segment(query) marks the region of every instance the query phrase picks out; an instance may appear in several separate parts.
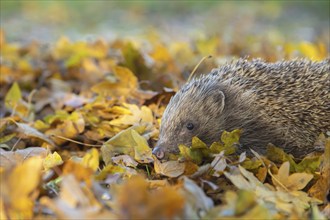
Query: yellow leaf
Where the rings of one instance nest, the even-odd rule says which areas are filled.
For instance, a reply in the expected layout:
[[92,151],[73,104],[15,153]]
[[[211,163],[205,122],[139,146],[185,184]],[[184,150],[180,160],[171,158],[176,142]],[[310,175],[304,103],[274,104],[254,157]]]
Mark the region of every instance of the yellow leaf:
[[220,38],[216,36],[209,38],[201,39],[196,42],[197,50],[198,50],[200,54],[204,55],[204,56],[217,54],[217,48],[219,47],[220,43]]
[[105,166],[95,177],[95,179],[100,181],[106,179],[106,177],[110,174],[121,174],[125,172],[125,169],[123,167],[111,164],[109,164]]
[[323,59],[324,58],[320,56],[320,53],[317,47],[317,45],[315,45],[309,42],[303,42],[299,44],[299,49],[304,56],[308,57],[312,60],[318,61]]
[[297,190],[301,190],[313,179],[313,175],[312,174],[302,173],[295,173],[291,175],[290,175],[287,181],[286,187],[290,190],[293,191]]
[[194,149],[207,149],[207,145],[196,136],[195,135],[192,139],[192,144],[191,148]]
[[91,168],[83,166],[81,163],[78,163],[71,160],[69,160],[65,162],[63,169],[63,175],[74,175],[78,181],[85,181],[88,186],[91,186],[92,182],[92,176],[94,172]]
[[18,103],[22,98],[21,92],[19,86],[17,82],[14,82],[13,84],[7,93],[5,97],[5,104],[6,108],[11,109],[15,108],[18,104]]
[[230,132],[224,131],[221,136],[221,140],[225,145],[225,147],[229,147],[239,143],[240,135],[241,135],[241,131],[240,129],[236,129]]
[[[123,106],[127,109],[129,110],[129,114],[126,114],[122,115],[118,118],[111,121],[110,120],[110,124],[115,126],[128,125],[133,125],[139,123],[152,123],[153,121],[153,117],[151,109],[145,106],[142,106],[140,110],[137,105],[123,103]],[[121,109],[123,113],[127,113],[128,112]],[[116,110],[119,110],[119,108],[116,108]]]
[[238,196],[235,208],[235,214],[237,215],[241,215],[246,212],[250,210],[256,203],[256,198],[255,193],[245,190],[239,190],[238,192]]
[[74,123],[75,128],[77,128],[78,133],[82,133],[84,131],[85,127],[85,121],[81,113],[79,112],[73,112],[68,119],[72,120]]
[[277,174],[272,176],[274,177],[272,178],[274,185],[284,188],[283,187],[283,186],[287,189],[291,191],[294,191],[303,189],[313,177],[313,175],[312,174],[302,173],[295,173],[291,175],[289,175],[290,171],[290,164],[287,160],[287,162],[283,163],[279,169]]
[[[287,178],[289,177],[290,166],[289,162],[284,162],[280,167],[278,171],[277,175],[275,175],[278,181],[285,184],[287,182]],[[274,181],[273,183],[276,185],[276,184]]]
[[72,138],[77,137],[75,136],[79,134],[79,132],[76,127],[74,122],[70,120],[66,120],[62,122],[64,123],[58,124],[56,128],[48,130],[45,133],[46,135],[51,136],[55,143],[59,145],[67,141],[56,136],[61,136],[67,138]]
[[116,65],[113,69],[115,75],[117,80],[116,82],[104,81],[98,84],[95,85],[90,89],[94,92],[100,95],[105,96],[113,96],[118,97],[123,96],[125,97],[129,95],[138,88],[138,82],[137,78],[128,68],[117,66]]
[[147,181],[142,177],[138,176],[134,176],[124,183],[113,190],[116,201],[116,206],[113,211],[119,215],[118,219],[175,219],[179,216],[181,216],[185,206],[185,199],[183,195],[173,186],[168,186],[160,187],[156,190],[150,190],[150,187]]
[[82,165],[83,165],[90,168],[94,171],[96,171],[98,169],[99,165],[99,153],[97,149],[93,148],[87,153],[85,155],[82,160]]
[[57,166],[63,163],[63,161],[60,155],[56,152],[52,153],[51,155],[51,153],[47,155],[47,156],[43,161],[43,166],[45,170],[47,170],[55,166]]
[[193,52],[192,48],[190,47],[189,43],[185,42],[173,42],[170,46],[169,50],[170,52],[177,62],[177,63],[186,65],[187,62],[192,63],[195,61],[196,57]]
[[6,42],[5,34],[3,30],[4,29],[0,29],[0,48],[2,48]]
[[171,61],[171,56],[166,46],[161,44],[157,44],[154,49],[153,51],[150,55],[154,60],[166,63]]
[[152,161],[151,152],[151,148],[149,148],[147,143],[145,139],[141,135],[145,130],[145,126],[134,126],[120,132],[112,138],[106,142],[104,144],[101,148],[102,157],[106,164],[111,163],[111,158],[119,154],[124,154],[128,155],[132,157],[139,162],[143,163],[147,163]]
[[146,139],[139,134],[134,130],[131,130],[131,134],[134,141],[135,141],[134,152],[135,152],[134,159],[142,163],[148,163],[152,161],[152,151],[150,147],[149,147]]
[[1,174],[1,193],[7,199],[3,200],[4,203],[10,218],[14,219],[18,218],[25,219],[31,218],[33,214],[34,199],[32,194],[37,188],[39,184],[41,176],[42,163],[42,159],[39,157],[33,157],[28,159],[23,163],[14,168],[10,173]]

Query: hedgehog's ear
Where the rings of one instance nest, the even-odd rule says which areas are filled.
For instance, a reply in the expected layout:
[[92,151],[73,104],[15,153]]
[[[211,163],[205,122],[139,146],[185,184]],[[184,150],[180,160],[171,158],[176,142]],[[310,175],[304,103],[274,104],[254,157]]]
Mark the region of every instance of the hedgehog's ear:
[[212,99],[208,100],[210,103],[212,107],[215,103],[217,105],[217,109],[221,112],[222,112],[225,106],[225,95],[221,90],[217,89],[213,91],[215,92],[210,96],[208,96]]

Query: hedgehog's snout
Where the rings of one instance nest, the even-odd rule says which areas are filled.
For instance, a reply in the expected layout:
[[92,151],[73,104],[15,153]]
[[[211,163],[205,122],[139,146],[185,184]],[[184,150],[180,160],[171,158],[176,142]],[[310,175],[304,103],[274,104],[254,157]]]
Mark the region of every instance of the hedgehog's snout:
[[156,146],[152,151],[153,154],[159,159],[163,159],[165,155],[165,153],[163,149],[159,146]]

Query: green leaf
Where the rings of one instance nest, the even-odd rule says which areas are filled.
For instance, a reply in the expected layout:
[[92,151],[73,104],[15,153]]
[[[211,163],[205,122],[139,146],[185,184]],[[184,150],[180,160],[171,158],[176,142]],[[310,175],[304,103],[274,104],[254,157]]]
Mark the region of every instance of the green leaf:
[[13,134],[10,134],[3,136],[0,137],[0,144],[5,143],[9,141],[18,134],[14,133],[11,133]]
[[311,157],[305,157],[299,164],[295,166],[295,172],[305,172],[312,173],[316,171],[319,167],[321,162],[321,156],[313,156]]
[[267,148],[267,152],[266,154],[268,159],[276,163],[283,163],[287,161],[289,161],[290,165],[290,171],[292,172],[296,170],[297,165],[293,158],[293,156],[286,153],[285,153],[283,149],[276,147],[273,145],[268,145]]
[[207,149],[207,145],[201,140],[196,136],[195,135],[192,139],[192,145],[191,149]]
[[234,144],[238,144],[239,142],[240,137],[241,133],[241,131],[240,129],[236,129],[230,132],[224,131],[221,136],[221,141],[224,143],[225,147],[230,147],[234,145]]
[[201,164],[202,162],[203,155],[199,149],[192,149],[184,145],[179,145],[180,155],[184,158],[189,161],[192,161],[196,163],[197,164]]

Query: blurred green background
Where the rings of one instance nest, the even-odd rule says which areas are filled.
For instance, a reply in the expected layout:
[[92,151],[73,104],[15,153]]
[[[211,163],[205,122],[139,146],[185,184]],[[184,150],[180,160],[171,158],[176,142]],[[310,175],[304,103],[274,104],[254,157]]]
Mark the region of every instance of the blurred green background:
[[100,1],[69,0],[65,1],[27,0],[21,1],[1,0],[1,28],[5,31],[8,41],[29,42],[36,40],[43,43],[52,42],[64,35],[74,40],[82,39],[87,40],[101,37],[108,39],[142,37],[147,34],[155,32],[164,40],[188,40],[194,37],[221,35],[222,39],[256,36],[260,39],[264,38],[268,39],[293,42],[298,41],[321,42],[326,45],[329,51],[330,0],[322,1]]

